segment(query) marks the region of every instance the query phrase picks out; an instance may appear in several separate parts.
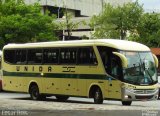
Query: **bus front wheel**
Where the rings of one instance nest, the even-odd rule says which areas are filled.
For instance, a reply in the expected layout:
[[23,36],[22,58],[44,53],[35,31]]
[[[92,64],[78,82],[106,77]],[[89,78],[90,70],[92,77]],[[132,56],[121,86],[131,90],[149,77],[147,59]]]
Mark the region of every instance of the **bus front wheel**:
[[94,93],[94,103],[97,104],[102,104],[103,102],[102,92],[101,92],[100,88],[97,88]]
[[129,106],[131,105],[132,101],[122,101],[122,105]]
[[40,95],[38,86],[36,85],[32,85],[30,89],[30,96],[32,100],[43,100],[47,97],[46,96],[42,95]]

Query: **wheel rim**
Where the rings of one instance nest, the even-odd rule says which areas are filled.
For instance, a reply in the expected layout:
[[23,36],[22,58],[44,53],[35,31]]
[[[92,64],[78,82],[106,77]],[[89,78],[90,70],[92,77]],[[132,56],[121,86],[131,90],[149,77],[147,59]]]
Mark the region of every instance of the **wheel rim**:
[[32,90],[32,97],[33,99],[37,99],[39,94],[38,90],[35,88]]
[[96,92],[95,93],[95,98],[96,100],[99,99],[100,95],[98,91]]
[[98,104],[102,104],[103,103],[103,99],[101,90],[100,89],[96,89],[95,93],[94,94],[94,103]]

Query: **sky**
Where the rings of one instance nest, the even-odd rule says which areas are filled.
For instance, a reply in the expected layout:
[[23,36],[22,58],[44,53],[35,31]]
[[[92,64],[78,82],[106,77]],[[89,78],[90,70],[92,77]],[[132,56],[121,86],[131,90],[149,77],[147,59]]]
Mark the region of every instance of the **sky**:
[[[145,10],[146,11],[150,12],[153,11],[160,12],[160,0],[138,0],[138,1],[141,5],[142,3]],[[137,0],[132,0],[135,1]]]

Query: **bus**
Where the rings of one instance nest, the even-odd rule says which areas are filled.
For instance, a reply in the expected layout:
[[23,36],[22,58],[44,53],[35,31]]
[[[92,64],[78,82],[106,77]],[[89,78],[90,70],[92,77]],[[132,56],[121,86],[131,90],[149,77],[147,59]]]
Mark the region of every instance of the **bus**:
[[143,100],[156,100],[158,97],[158,79],[157,74],[158,60],[156,56],[151,53],[150,49],[146,46],[142,44],[130,41],[125,40],[107,39],[97,39],[95,40],[79,40],[67,41],[45,42],[36,43],[14,44],[9,44],[4,46],[3,51],[2,61],[3,73],[3,90],[8,91],[25,92],[30,94],[31,99],[36,100],[42,100],[48,97],[53,95],[60,101],[66,101],[70,97],[80,97],[93,98],[94,104],[102,104],[104,100],[118,100],[122,102],[122,105],[131,105],[132,101]]

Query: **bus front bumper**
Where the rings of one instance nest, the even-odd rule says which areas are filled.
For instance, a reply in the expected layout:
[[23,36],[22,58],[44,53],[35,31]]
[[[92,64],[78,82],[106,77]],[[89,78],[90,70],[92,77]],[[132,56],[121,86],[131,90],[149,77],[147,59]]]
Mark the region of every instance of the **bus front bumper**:
[[123,95],[122,93],[122,101],[139,101],[142,100],[140,101],[147,100],[157,100],[158,99],[159,89],[158,88],[154,89],[133,89],[123,88],[122,91]]

